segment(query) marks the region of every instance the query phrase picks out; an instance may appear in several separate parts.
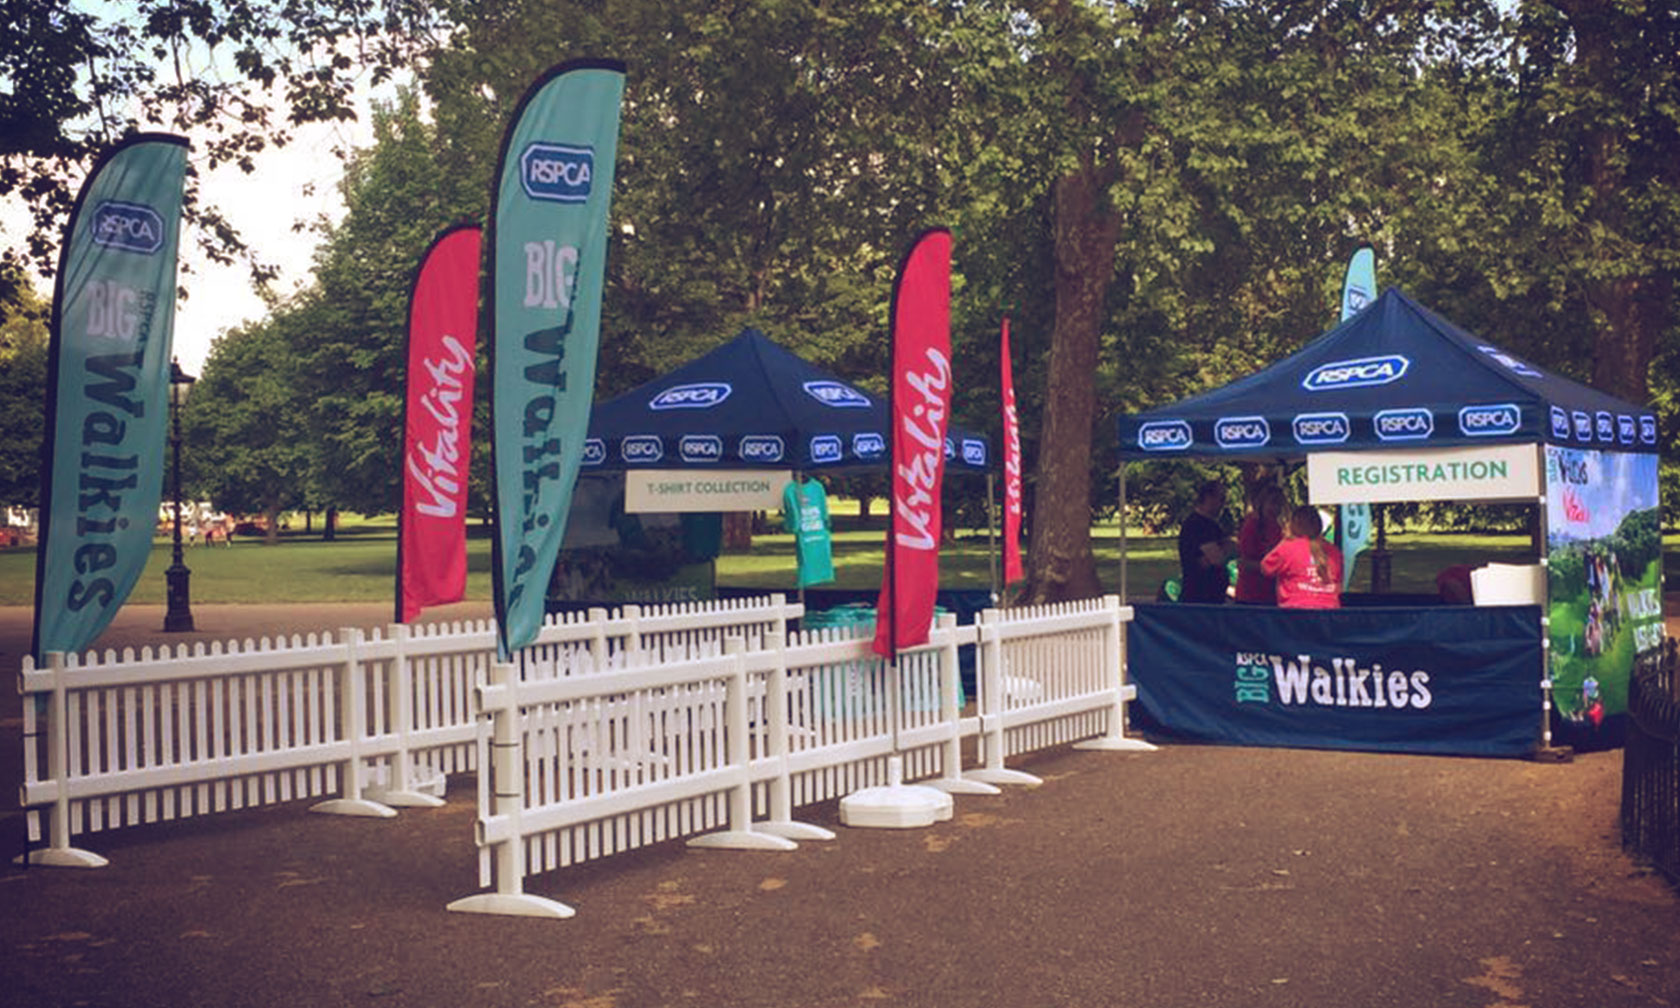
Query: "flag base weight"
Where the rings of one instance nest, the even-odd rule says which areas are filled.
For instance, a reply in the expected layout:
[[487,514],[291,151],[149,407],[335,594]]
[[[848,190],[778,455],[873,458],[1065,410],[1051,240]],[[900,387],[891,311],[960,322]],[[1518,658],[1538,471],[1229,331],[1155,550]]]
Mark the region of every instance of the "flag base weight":
[[902,758],[893,755],[888,761],[888,785],[861,789],[840,801],[840,819],[845,826],[867,828],[918,828],[951,819],[954,813],[953,801],[948,793],[930,787],[902,784]]

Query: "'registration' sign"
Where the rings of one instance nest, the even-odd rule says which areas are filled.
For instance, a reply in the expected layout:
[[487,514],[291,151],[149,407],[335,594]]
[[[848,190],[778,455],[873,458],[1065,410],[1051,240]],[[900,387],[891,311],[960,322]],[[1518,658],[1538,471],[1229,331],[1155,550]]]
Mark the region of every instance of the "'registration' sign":
[[742,470],[726,470],[697,472],[693,470],[628,470],[625,474],[625,512],[630,513],[731,512],[780,509],[782,502],[782,492],[791,479],[790,471]]
[[1322,452],[1307,455],[1311,503],[1315,505],[1433,500],[1472,500],[1537,499],[1542,492],[1539,452],[1536,445],[1502,445],[1370,452]]

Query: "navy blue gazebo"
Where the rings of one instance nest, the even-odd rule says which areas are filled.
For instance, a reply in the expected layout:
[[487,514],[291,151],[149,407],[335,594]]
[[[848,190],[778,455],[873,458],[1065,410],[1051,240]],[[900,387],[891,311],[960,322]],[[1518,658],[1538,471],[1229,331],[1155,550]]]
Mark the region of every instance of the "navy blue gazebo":
[[[889,460],[887,402],[836,377],[777,344],[756,329],[747,328],[732,340],[660,377],[593,408],[582,471],[706,467],[791,469],[810,473],[886,466]],[[988,470],[989,446],[984,436],[952,427],[946,439],[946,463],[949,471],[982,473]]]
[[1532,594],[1478,593],[1476,608],[1391,605],[1302,613],[1241,606],[1140,605],[1127,639],[1143,709],[1171,734],[1206,740],[1418,752],[1515,755],[1552,744],[1552,712],[1561,714],[1572,739],[1602,739],[1600,718],[1617,714],[1634,653],[1645,650],[1660,627],[1661,562],[1644,556],[1657,521],[1656,414],[1547,371],[1484,341],[1391,287],[1358,313],[1270,367],[1213,390],[1120,419],[1123,593],[1125,589],[1125,467],[1131,461],[1178,458],[1233,462],[1307,461],[1314,504],[1434,499],[1528,501],[1540,507],[1539,564],[1510,567],[1538,587]]

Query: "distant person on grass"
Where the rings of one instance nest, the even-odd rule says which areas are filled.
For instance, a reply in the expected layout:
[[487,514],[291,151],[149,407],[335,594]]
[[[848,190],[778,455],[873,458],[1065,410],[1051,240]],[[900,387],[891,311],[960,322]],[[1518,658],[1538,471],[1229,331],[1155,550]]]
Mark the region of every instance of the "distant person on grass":
[[1181,602],[1219,604],[1226,602],[1230,579],[1227,563],[1237,552],[1237,545],[1218,520],[1226,504],[1226,489],[1221,482],[1209,481],[1199,486],[1192,510],[1183,523],[1178,538],[1178,549],[1181,566]]

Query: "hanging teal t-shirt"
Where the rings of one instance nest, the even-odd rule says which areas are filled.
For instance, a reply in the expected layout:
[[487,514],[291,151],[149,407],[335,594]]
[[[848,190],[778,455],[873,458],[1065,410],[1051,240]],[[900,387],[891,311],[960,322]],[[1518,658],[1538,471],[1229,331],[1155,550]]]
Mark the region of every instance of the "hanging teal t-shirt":
[[825,489],[819,481],[810,480],[805,482],[790,482],[784,490],[783,501],[784,528],[795,535],[798,574],[797,587],[803,587],[833,581],[835,576],[831,553],[831,540]]

